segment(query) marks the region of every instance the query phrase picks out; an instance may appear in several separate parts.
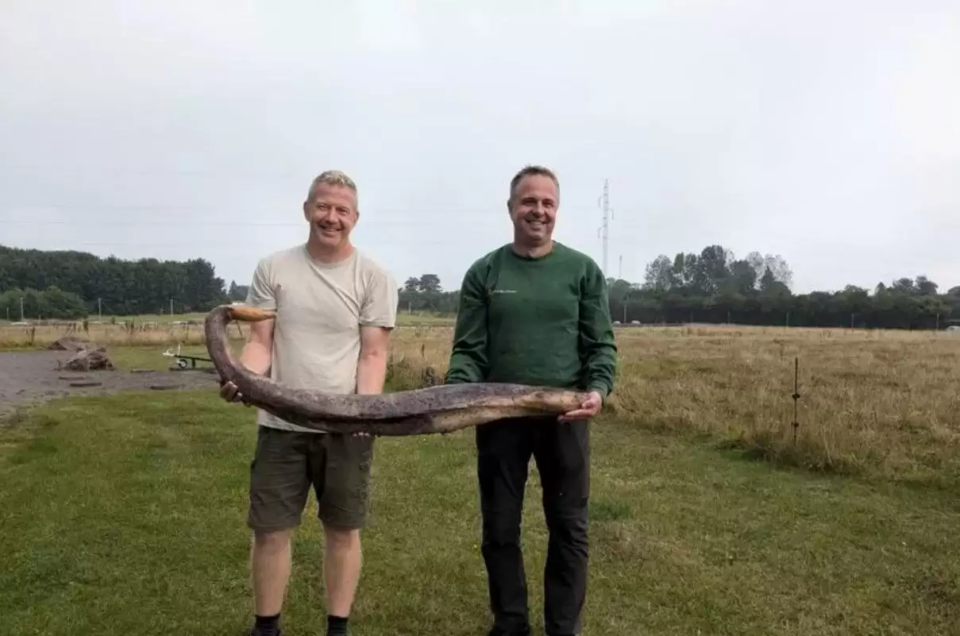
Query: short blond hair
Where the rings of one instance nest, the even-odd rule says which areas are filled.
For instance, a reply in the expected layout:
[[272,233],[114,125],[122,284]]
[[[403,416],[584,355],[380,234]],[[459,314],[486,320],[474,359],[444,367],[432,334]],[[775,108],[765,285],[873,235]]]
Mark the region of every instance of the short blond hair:
[[309,201],[313,199],[317,190],[322,184],[346,187],[352,190],[356,196],[358,194],[355,182],[345,173],[339,170],[328,170],[323,172],[313,180],[308,191],[307,200]]
[[541,165],[534,164],[525,166],[515,174],[510,183],[510,188],[509,197],[512,202],[517,187],[522,179],[527,176],[531,176],[535,175],[548,177],[553,181],[557,189],[559,196],[559,183],[556,174],[548,168]]

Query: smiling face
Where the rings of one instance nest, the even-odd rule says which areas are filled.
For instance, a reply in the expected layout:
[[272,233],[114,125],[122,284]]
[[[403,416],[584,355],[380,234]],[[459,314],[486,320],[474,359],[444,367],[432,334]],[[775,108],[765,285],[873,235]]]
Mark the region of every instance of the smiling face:
[[349,236],[358,219],[357,196],[349,186],[320,182],[313,190],[310,196],[304,204],[304,215],[310,226],[310,242],[322,249],[334,251],[349,245]]
[[514,226],[515,242],[520,246],[531,248],[543,247],[551,244],[556,215],[559,205],[559,197],[557,184],[552,177],[544,174],[528,174],[521,177],[514,189],[508,204],[509,213]]

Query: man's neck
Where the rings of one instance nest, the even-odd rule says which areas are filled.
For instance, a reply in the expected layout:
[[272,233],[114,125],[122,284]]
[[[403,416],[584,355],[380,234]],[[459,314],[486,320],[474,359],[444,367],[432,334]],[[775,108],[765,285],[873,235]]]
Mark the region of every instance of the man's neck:
[[540,258],[550,253],[555,245],[552,239],[545,243],[534,245],[530,245],[519,242],[515,240],[512,245],[512,250],[521,257],[530,258]]
[[319,262],[326,264],[332,264],[340,262],[350,257],[354,250],[354,246],[348,241],[334,248],[330,248],[308,239],[306,246],[307,251],[311,258]]

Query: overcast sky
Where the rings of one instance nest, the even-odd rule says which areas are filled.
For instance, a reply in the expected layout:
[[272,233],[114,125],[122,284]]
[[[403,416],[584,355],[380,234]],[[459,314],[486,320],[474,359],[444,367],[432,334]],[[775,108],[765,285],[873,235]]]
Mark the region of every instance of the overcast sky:
[[608,178],[612,208],[608,274],[640,281],[650,260],[719,243],[740,256],[754,250],[781,255],[793,269],[795,291],[833,289],[925,274],[946,289],[960,283],[960,1],[639,1],[325,2],[89,2],[4,0],[0,19],[0,244],[43,249],[75,249],[127,258],[207,258],[227,282],[247,283],[258,258],[306,238],[300,206],[311,179],[324,169],[342,168],[359,182],[361,216],[354,241],[402,280],[428,272],[438,274],[445,288],[457,288],[468,263],[512,237],[505,204],[510,176],[526,162],[554,167],[562,182],[556,238],[602,261],[598,199]]

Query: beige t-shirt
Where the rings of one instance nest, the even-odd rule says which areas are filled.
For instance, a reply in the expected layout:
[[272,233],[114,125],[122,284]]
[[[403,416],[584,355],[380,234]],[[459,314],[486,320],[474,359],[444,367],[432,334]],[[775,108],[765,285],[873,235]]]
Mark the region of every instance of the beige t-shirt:
[[[310,257],[304,244],[273,253],[259,262],[254,274],[246,302],[249,306],[276,311],[270,378],[291,387],[312,389],[337,394],[355,393],[360,341],[360,326],[395,327],[399,291],[391,273],[356,248],[348,259],[334,264],[319,263]],[[317,432],[282,420],[261,410],[257,416],[260,425],[289,430]]]

